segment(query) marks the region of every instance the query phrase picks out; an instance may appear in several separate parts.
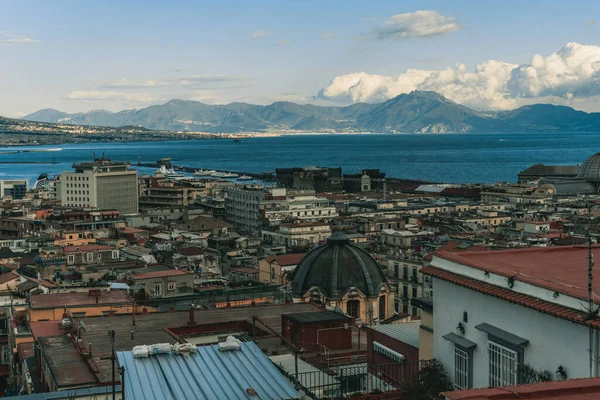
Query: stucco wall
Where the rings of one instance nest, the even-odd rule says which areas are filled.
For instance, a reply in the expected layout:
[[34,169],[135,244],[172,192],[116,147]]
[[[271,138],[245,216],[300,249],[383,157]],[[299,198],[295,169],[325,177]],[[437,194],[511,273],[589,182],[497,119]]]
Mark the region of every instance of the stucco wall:
[[537,369],[547,369],[553,374],[561,364],[570,378],[589,377],[588,360],[588,328],[548,315],[458,286],[435,278],[434,284],[435,290],[434,301],[434,356],[441,360],[454,379],[454,344],[442,338],[443,335],[456,331],[457,324],[463,320],[463,312],[468,311],[468,322],[463,324],[465,328],[465,338],[478,344],[473,353],[473,384],[475,388],[488,386],[488,369],[487,334],[476,330],[475,326],[482,323],[489,324],[529,340],[524,352],[524,362]]

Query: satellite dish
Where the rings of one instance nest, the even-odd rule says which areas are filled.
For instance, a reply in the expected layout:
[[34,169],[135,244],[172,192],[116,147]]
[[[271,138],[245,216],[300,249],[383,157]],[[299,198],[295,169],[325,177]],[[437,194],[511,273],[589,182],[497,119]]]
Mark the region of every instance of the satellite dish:
[[79,320],[79,324],[80,330],[83,330],[81,331],[86,332],[87,330],[85,323],[84,324],[83,320]]

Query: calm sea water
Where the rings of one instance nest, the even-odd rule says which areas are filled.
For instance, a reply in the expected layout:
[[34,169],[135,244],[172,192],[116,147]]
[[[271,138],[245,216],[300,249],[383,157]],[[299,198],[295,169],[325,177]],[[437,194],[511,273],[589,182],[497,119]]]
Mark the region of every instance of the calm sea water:
[[600,133],[512,133],[506,134],[385,135],[320,135],[265,138],[249,138],[237,143],[227,139],[215,140],[59,145],[12,148],[0,148],[0,152],[17,150],[62,148],[62,151],[12,154],[0,154],[0,161],[57,161],[57,164],[0,164],[0,179],[19,178],[35,179],[42,172],[52,174],[71,169],[71,163],[90,160],[94,153],[118,160],[152,162],[164,157],[171,157],[174,163],[201,168],[250,172],[267,172],[279,167],[289,167],[313,165],[326,166],[341,166],[345,173],[356,173],[365,168],[379,168],[389,176],[451,183],[516,181],[518,172],[535,163],[543,163],[549,165],[580,165],[587,157],[600,151]]

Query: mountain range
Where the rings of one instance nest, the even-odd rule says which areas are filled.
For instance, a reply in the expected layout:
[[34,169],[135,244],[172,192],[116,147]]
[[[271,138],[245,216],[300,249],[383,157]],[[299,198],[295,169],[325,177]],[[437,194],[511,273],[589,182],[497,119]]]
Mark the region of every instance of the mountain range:
[[111,127],[134,126],[157,130],[223,133],[281,131],[328,132],[456,133],[479,132],[593,131],[600,131],[600,113],[588,113],[563,106],[540,104],[521,107],[512,111],[492,112],[480,112],[458,104],[435,92],[425,91],[414,91],[377,104],[358,103],[343,107],[304,105],[288,102],[278,102],[264,106],[237,102],[225,105],[210,105],[195,101],[173,100],[161,105],[155,105],[140,109],[115,112],[100,110],[71,114],[51,109],[44,109],[25,116],[24,120],[52,123],[107,126]]

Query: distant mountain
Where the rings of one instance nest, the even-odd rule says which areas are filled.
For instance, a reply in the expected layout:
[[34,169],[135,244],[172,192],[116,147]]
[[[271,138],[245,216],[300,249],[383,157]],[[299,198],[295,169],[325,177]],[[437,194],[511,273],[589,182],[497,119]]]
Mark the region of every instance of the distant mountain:
[[451,101],[436,92],[415,91],[408,94],[403,94],[380,104],[359,103],[344,107],[330,107],[311,105],[301,105],[289,102],[278,102],[265,106],[242,103],[233,103],[226,105],[209,105],[194,101],[172,100],[162,105],[156,105],[137,110],[126,110],[115,113],[104,110],[96,110],[85,113],[70,114],[47,108],[26,116],[24,120],[54,123],[107,126],[111,127],[132,126],[158,130],[190,131],[222,133],[280,131],[333,132],[384,132],[423,133],[541,131],[600,131],[600,113],[587,113],[567,107],[541,104],[521,107],[515,110],[500,112],[479,112]]

